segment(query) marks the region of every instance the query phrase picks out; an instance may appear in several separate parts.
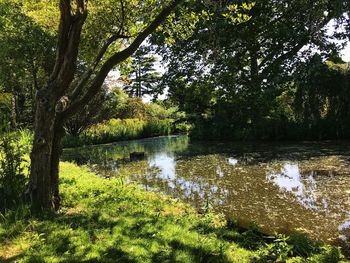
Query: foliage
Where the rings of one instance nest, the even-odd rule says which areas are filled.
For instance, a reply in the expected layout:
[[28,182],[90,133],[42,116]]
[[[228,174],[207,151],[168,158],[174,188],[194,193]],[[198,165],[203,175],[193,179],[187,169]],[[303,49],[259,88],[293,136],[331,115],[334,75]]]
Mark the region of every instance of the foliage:
[[129,68],[122,68],[122,74],[126,76],[123,78],[125,83],[123,89],[127,92],[129,96],[142,97],[145,95],[157,95],[157,91],[156,88],[160,80],[160,73],[155,70],[155,64],[157,61],[156,57],[150,53],[150,48],[145,46],[139,49],[131,58],[132,62]]
[[85,130],[89,127],[93,125],[110,119],[114,117],[117,113],[118,108],[122,107],[125,99],[124,96],[125,94],[120,91],[116,89],[110,92],[108,90],[106,86],[100,93],[95,96],[95,98],[73,117],[66,121],[65,125],[65,129],[68,134],[73,136],[77,136],[81,134]]
[[21,203],[23,200],[27,178],[26,177],[27,168],[26,165],[26,161],[24,157],[25,151],[22,145],[18,141],[18,137],[14,134],[7,134],[0,138],[0,211],[4,211],[4,209],[8,208],[12,208]]
[[12,99],[12,95],[9,93],[0,92],[0,134],[5,133],[5,132],[10,130],[11,118],[11,109]]
[[[48,214],[32,215],[26,207],[21,207],[16,210],[9,210],[0,218],[0,259],[4,261],[33,262],[113,262],[117,260],[124,262],[265,262],[269,255],[273,259],[282,258],[288,262],[323,262],[328,263],[337,262],[342,257],[338,249],[330,246],[317,245],[317,252],[312,250],[308,256],[298,253],[290,243],[288,237],[282,236],[267,238],[262,234],[256,236],[260,242],[257,249],[250,249],[246,241],[246,230],[241,229],[234,225],[227,225],[222,216],[209,213],[202,215],[197,214],[190,206],[156,193],[146,192],[134,185],[126,185],[121,177],[109,180],[100,178],[86,169],[69,163],[61,163],[62,178],[61,185],[63,200],[63,206],[59,214],[54,216]],[[288,247],[288,256],[285,256],[285,247]]]
[[137,118],[143,120],[156,119],[160,119],[162,120],[171,118],[175,119],[184,118],[183,113],[179,112],[177,107],[175,107],[171,104],[168,104],[163,101],[158,101],[151,103],[144,103],[141,98],[130,97],[126,99],[123,103],[118,105],[117,110],[116,117],[122,119],[133,118]]
[[347,138],[350,134],[350,125],[348,118],[350,111],[348,98],[350,90],[349,82],[350,74],[349,65],[346,63],[335,63],[331,61],[323,62],[320,57],[316,55],[304,64],[300,65],[296,74],[296,93],[294,99],[294,111],[298,122],[304,127],[305,133],[311,137],[315,137],[320,139],[339,138]]
[[64,147],[71,147],[84,145],[99,144],[107,143],[124,140],[138,139],[141,138],[168,135],[172,132],[172,119],[167,119],[163,120],[157,119],[144,120],[136,119],[112,119],[110,120],[93,126],[84,131],[79,137],[68,136],[65,138],[63,143]]
[[[337,54],[339,47],[329,39],[342,37],[338,35],[330,36],[324,28],[334,18],[341,18],[341,8],[345,1],[320,1],[307,3],[303,0],[282,2],[265,0],[257,1],[240,13],[250,17],[244,23],[234,24],[232,19],[224,19],[225,16],[217,5],[193,5],[197,13],[204,11],[211,14],[210,19],[197,23],[193,34],[189,38],[177,41],[173,46],[161,44],[159,48],[168,67],[163,77],[162,86],[169,94],[170,99],[191,117],[195,127],[193,133],[194,137],[217,139],[279,139],[298,138],[305,130],[293,135],[287,135],[288,129],[294,130],[301,124],[292,120],[296,114],[292,104],[286,104],[285,99],[293,101],[296,97],[291,94],[296,88],[295,84],[297,75],[304,76],[309,70],[307,66],[298,72],[300,65],[311,59],[317,48],[323,61]],[[226,1],[232,4],[231,9],[238,9],[233,1]],[[339,19],[336,26],[341,26],[343,21]],[[314,123],[305,122],[305,127]],[[153,42],[158,44],[156,37]],[[318,138],[312,134],[311,138]]]
[[14,133],[16,137],[16,139],[18,143],[22,148],[25,154],[29,154],[32,146],[33,138],[33,132],[28,129],[20,129]]
[[25,1],[9,0],[0,0],[0,27],[1,31],[0,36],[0,90],[7,93],[11,94],[12,100],[10,109],[11,111],[11,123],[12,127],[18,126],[31,126],[33,117],[34,98],[36,90],[44,84],[52,67],[52,61],[54,57],[54,52],[55,42],[51,32],[45,31],[31,18],[26,15],[24,9]]
[[[68,147],[93,144],[109,143],[115,141],[135,139],[167,135],[175,133],[188,133],[192,126],[187,121],[186,116],[183,112],[179,112],[177,107],[169,105],[165,102],[159,101],[155,103],[144,103],[141,98],[135,97],[124,97],[125,94],[119,90],[112,103],[108,106],[109,114],[103,114],[100,119],[89,120],[89,126],[82,126],[72,121],[71,127],[83,127],[86,129],[81,129],[79,133],[75,133],[69,132],[68,136],[64,139],[64,146]],[[116,117],[105,121],[99,121],[112,115]],[[94,120],[99,123],[93,123]]]
[[122,119],[135,118],[143,120],[146,118],[147,112],[147,105],[143,102],[141,98],[137,97],[132,97],[134,98],[127,98],[126,102],[118,107],[116,117]]

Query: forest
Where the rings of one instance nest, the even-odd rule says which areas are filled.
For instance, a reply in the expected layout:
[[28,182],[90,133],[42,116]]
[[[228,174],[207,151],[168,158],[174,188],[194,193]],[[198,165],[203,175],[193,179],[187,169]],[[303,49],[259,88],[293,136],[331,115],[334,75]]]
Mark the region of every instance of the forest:
[[350,262],[350,3],[346,0],[158,0],[0,0],[0,262],[326,262]]

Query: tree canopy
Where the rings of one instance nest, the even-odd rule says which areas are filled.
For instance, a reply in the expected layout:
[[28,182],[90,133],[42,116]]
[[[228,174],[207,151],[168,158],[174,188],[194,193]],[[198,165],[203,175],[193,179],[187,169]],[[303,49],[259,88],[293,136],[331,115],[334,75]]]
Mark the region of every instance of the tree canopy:
[[[164,60],[168,63],[168,69],[163,78],[163,88],[169,90],[169,97],[184,110],[193,114],[198,126],[216,123],[211,131],[212,135],[207,134],[203,137],[243,138],[245,130],[256,131],[261,130],[260,126],[270,126],[268,119],[275,118],[271,114],[274,110],[273,101],[286,92],[286,87],[293,81],[298,65],[312,58],[315,53],[319,53],[323,61],[332,57],[339,52],[340,46],[334,43],[334,39],[344,39],[348,32],[336,33],[331,36],[327,27],[332,20],[337,27],[346,25],[347,17],[344,13],[348,4],[344,1],[276,1],[266,0],[256,2],[252,7],[245,10],[246,15],[250,18],[243,23],[233,23],[210,5],[196,5],[197,13],[204,9],[208,13],[212,13],[211,19],[202,23],[198,23],[190,38],[178,41],[173,45],[160,45],[160,50],[164,56]],[[153,38],[156,45],[159,38]],[[240,134],[234,136],[235,130]]]

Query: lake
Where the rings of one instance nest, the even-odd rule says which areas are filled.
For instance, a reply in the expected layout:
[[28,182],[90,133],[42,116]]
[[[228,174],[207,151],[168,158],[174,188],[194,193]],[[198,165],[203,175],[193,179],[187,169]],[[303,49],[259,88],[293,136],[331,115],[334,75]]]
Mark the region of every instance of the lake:
[[[160,192],[185,201],[191,204],[201,213],[210,209],[224,214],[229,218],[235,219],[243,228],[256,223],[266,233],[282,232],[289,233],[296,231],[304,232],[310,237],[332,243],[346,244],[350,238],[350,142],[261,143],[191,142],[187,136],[171,136],[116,143],[107,145],[91,146],[64,150],[63,160],[73,161],[79,164],[86,164],[105,177],[121,177],[128,182],[137,182],[147,190]],[[146,157],[133,161],[128,156],[133,152],[144,152]]]

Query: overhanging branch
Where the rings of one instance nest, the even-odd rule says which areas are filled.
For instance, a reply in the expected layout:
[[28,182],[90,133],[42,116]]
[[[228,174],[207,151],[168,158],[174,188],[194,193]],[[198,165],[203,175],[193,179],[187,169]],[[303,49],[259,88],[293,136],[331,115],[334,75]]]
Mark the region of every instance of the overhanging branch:
[[99,71],[96,75],[88,89],[86,93],[78,100],[72,103],[70,107],[62,114],[64,114],[63,118],[67,119],[79,110],[82,106],[87,104],[99,91],[105,79],[110,71],[118,64],[122,62],[131,56],[148,36],[155,31],[160,24],[165,21],[170,14],[183,0],[174,0],[160,12],[154,20],[141,32],[137,36],[134,40],[128,47],[121,51],[114,54],[104,63]]

